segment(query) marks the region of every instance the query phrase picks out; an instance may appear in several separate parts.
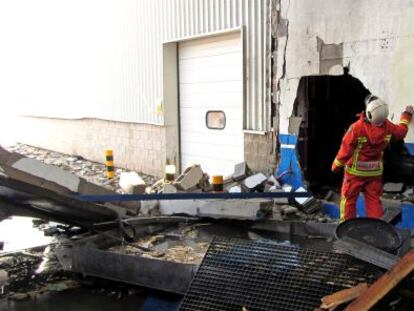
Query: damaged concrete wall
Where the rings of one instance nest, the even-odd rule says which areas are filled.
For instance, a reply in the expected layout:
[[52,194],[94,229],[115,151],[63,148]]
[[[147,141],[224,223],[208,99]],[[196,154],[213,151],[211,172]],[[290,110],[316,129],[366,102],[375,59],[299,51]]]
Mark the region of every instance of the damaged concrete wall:
[[250,169],[255,172],[264,172],[268,174],[272,173],[276,167],[275,144],[274,142],[275,140],[271,132],[267,132],[262,134],[257,134],[245,133],[244,136],[245,147],[244,150],[244,157]]
[[[411,55],[414,48],[414,2],[409,0],[398,0],[394,1],[344,0],[331,1],[317,0],[312,1],[302,0],[273,0],[273,36],[276,40],[274,56],[274,76],[273,85],[275,97],[274,101],[279,111],[280,133],[288,134],[289,123],[300,78],[304,76],[325,74],[336,75],[342,74],[344,65],[350,68],[350,74],[362,81],[369,90],[383,98],[390,104],[390,119],[397,121],[400,113],[406,105],[414,103],[414,93],[411,89],[414,78],[414,60]],[[414,144],[414,131],[410,130],[406,142]]]

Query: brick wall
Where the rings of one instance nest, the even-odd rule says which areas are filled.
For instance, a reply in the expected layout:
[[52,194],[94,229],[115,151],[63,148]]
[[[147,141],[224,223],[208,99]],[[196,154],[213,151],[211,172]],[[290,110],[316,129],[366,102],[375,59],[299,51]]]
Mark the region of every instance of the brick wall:
[[15,127],[17,141],[26,144],[73,155],[79,155],[87,159],[103,163],[105,159],[105,149],[113,149],[115,166],[137,171],[156,176],[162,176],[165,165],[166,152],[165,143],[165,128],[160,126],[145,124],[128,123],[90,119],[73,120],[44,118],[22,117],[17,120]]
[[276,165],[276,157],[273,151],[272,136],[270,132],[263,134],[257,134],[245,133],[244,136],[245,149],[244,154],[245,160],[250,168],[255,172],[263,172],[269,174],[275,171]]

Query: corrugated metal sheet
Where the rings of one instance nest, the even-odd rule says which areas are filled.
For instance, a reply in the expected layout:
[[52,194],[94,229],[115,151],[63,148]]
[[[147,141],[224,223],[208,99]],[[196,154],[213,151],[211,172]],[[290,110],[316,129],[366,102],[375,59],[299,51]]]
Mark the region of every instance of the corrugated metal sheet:
[[[244,26],[246,37],[246,92],[246,128],[252,130],[265,130],[269,128],[270,101],[268,84],[270,61],[266,51],[270,45],[268,5],[271,0],[75,0],[68,2],[61,0],[17,0],[3,8],[4,17],[10,16],[2,29],[15,29],[21,41],[17,47],[11,36],[9,44],[1,44],[20,52],[11,54],[25,81],[18,80],[19,75],[15,73],[16,79],[8,82],[11,88],[8,96],[0,99],[20,104],[22,113],[46,116],[75,118],[90,117],[121,121],[163,124],[163,116],[158,110],[162,97],[162,42]],[[16,69],[8,58],[10,70]],[[39,74],[26,74],[30,69]],[[19,88],[26,90],[17,92]],[[26,87],[31,84],[28,92]]]

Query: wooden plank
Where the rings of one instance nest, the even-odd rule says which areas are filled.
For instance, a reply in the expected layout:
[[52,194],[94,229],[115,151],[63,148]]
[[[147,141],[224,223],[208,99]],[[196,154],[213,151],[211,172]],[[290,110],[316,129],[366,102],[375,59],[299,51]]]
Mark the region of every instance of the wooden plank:
[[348,311],[359,311],[368,310],[376,304],[388,293],[394,288],[405,278],[414,271],[414,250],[411,250],[399,261],[397,263],[392,269],[387,272],[372,285],[360,296],[348,306],[345,310]]

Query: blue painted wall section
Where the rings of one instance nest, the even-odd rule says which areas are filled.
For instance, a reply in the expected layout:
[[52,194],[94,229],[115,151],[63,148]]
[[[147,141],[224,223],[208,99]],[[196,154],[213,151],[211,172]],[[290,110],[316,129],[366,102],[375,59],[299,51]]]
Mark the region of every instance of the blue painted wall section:
[[283,184],[288,184],[293,186],[293,190],[295,190],[303,185],[303,176],[301,167],[300,167],[296,151],[296,147],[298,139],[297,135],[279,134],[279,139],[281,146],[280,157],[280,161],[279,166],[276,172],[276,176],[282,176],[280,179]]
[[414,156],[414,143],[406,143],[405,146],[406,146],[408,151],[410,155]]

